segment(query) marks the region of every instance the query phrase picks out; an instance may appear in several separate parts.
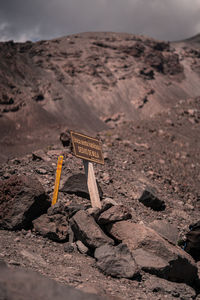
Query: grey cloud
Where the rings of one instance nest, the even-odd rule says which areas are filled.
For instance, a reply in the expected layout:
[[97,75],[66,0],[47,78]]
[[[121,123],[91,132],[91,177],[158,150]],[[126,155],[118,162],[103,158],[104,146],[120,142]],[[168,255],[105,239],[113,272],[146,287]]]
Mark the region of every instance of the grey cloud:
[[192,3],[187,0],[91,0],[0,0],[0,40],[6,40],[13,39],[17,41],[47,39],[79,32],[92,31],[107,31],[124,32],[147,35],[160,39],[171,40],[176,40],[192,36],[200,31],[200,0],[193,0]]

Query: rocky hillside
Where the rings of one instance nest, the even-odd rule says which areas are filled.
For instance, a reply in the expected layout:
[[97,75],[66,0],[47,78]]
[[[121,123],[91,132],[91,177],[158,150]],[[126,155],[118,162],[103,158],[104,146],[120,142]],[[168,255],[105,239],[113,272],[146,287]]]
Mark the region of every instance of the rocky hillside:
[[[56,293],[61,299],[65,299],[66,289],[70,286],[91,294],[90,296],[71,290],[76,300],[86,296],[94,299],[199,299],[199,258],[183,250],[190,224],[196,223],[200,218],[199,210],[200,206],[199,172],[200,162],[199,149],[200,121],[200,98],[190,98],[178,102],[175,107],[165,113],[158,115],[152,120],[126,121],[123,115],[116,115],[105,120],[109,128],[97,135],[102,140],[105,165],[94,165],[102,200],[102,209],[92,209],[88,194],[82,161],[72,155],[70,147],[63,148],[61,143],[42,150],[35,151],[22,158],[15,158],[1,165],[0,198],[0,257],[10,267],[0,266],[0,281],[6,288],[6,292],[12,294],[12,285],[15,284],[18,293],[21,289],[23,278],[29,278],[30,282],[40,282],[36,290],[27,285],[23,285],[23,295],[33,294],[36,298],[42,294],[43,299],[50,299]],[[64,158],[58,203],[51,207],[54,186],[57,158],[61,153]],[[56,280],[58,284],[32,273],[24,273],[26,269],[34,270],[48,278]],[[67,285],[64,290],[59,284]],[[48,293],[45,287],[49,286]]]
[[[132,35],[108,33],[104,34],[87,33],[49,41],[22,44],[2,43],[0,55],[5,59],[0,60],[2,89],[0,127],[1,136],[0,201],[0,299],[24,300],[28,298],[48,300],[61,299],[121,300],[126,299],[200,299],[200,243],[199,238],[200,224],[196,224],[200,219],[200,140],[200,87],[199,83],[200,63],[199,36],[172,44]],[[94,135],[102,141],[105,165],[94,164],[102,208],[91,208],[82,161],[74,156],[68,140],[63,147],[63,138],[68,139],[68,132],[60,134],[65,127]],[[52,208],[51,203],[53,194],[57,161],[59,154],[64,156],[58,202]]]
[[173,107],[178,100],[199,96],[200,92],[199,77],[199,35],[186,41],[172,44],[166,42],[158,41],[145,37],[127,34],[107,33],[84,33],[47,41],[19,43],[8,42],[0,43],[0,132],[1,160],[13,155],[22,153],[28,150],[55,142],[58,133],[63,126],[73,129],[81,129],[87,132],[96,132],[105,128],[102,118],[121,112],[129,119],[153,117],[157,113],[166,111],[169,107]]

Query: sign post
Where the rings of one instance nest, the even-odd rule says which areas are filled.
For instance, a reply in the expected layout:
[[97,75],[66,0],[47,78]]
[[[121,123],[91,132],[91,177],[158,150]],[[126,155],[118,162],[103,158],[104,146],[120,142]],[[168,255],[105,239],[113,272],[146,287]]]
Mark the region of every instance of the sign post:
[[63,160],[63,156],[59,156],[58,160],[57,167],[56,177],[54,190],[52,202],[52,206],[56,204],[58,196],[58,193],[60,181],[62,166]]
[[97,185],[94,172],[93,165],[92,163],[85,160],[83,160],[84,168],[87,180],[88,189],[90,197],[92,207],[96,207],[101,208],[101,204],[99,194]]
[[90,197],[92,207],[96,207],[101,208],[101,204],[98,190],[93,167],[93,162],[99,163],[100,164],[104,164],[104,160],[102,152],[102,147],[101,142],[97,139],[78,133],[71,131],[71,133],[70,131],[73,148],[73,149],[75,156],[82,159],[83,160],[84,168],[87,180],[88,189]]

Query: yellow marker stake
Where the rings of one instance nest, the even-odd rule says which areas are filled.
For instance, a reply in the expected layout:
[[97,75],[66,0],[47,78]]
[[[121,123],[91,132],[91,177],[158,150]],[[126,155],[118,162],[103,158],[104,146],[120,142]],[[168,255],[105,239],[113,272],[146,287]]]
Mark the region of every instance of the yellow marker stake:
[[61,174],[63,160],[63,156],[59,156],[58,160],[57,167],[56,177],[54,190],[52,202],[52,206],[56,204],[58,196],[59,187]]

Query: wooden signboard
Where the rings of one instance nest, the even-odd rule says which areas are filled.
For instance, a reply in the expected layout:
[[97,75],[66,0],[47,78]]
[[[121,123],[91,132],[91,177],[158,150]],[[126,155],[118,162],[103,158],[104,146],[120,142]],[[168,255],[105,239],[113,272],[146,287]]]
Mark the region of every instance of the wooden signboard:
[[82,159],[100,164],[104,164],[104,160],[102,152],[102,146],[101,142],[97,139],[78,133],[72,131],[70,132],[71,136],[71,139],[75,156]]
[[96,207],[101,208],[101,204],[98,190],[95,177],[92,161],[93,162],[101,164],[104,164],[104,160],[102,151],[102,147],[101,142],[97,139],[78,133],[71,131],[71,139],[75,156],[82,159],[83,161],[85,172],[87,179],[87,183],[92,207]]

